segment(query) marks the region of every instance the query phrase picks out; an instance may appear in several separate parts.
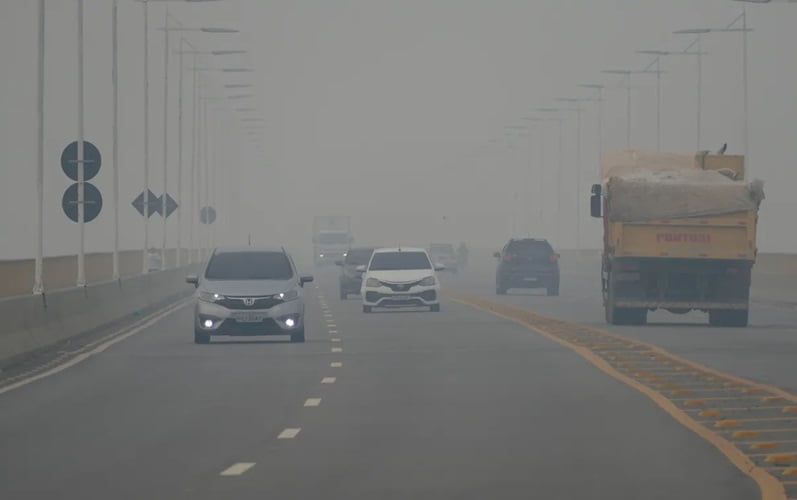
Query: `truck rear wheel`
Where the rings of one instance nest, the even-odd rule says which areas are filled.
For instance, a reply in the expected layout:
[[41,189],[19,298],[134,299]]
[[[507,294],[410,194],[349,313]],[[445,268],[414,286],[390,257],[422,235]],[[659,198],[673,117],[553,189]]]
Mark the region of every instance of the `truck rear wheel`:
[[639,326],[647,324],[647,309],[641,308],[618,308],[608,302],[606,306],[606,322],[613,325],[637,325]]
[[749,310],[709,310],[709,323],[711,326],[724,327],[744,327],[748,326],[749,320]]

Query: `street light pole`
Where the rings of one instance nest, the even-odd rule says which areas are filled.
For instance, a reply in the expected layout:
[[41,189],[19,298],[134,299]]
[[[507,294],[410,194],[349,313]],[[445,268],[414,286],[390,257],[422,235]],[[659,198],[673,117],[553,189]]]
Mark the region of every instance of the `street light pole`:
[[603,91],[605,86],[601,84],[581,84],[580,87],[585,88],[589,88],[597,91],[598,95],[597,102],[598,100],[597,135],[597,147],[598,155],[597,162],[599,175],[598,176],[598,180],[600,180],[600,164],[602,159],[603,125]]
[[167,268],[166,254],[168,227],[167,220],[168,178],[168,112],[169,90],[169,43],[170,39],[169,32],[169,10],[167,5],[165,9],[165,26],[164,35],[165,39],[164,48],[164,92],[163,115],[163,190],[161,198],[162,224],[161,271]]
[[144,243],[142,263],[142,273],[145,274],[149,272],[149,226],[148,222],[150,213],[149,204],[150,204],[149,195],[149,96],[149,26],[148,3],[146,0],[143,3],[144,27],[144,67],[143,71],[144,87],[144,174],[143,207]]
[[84,0],[78,0],[78,18],[77,22],[78,44],[78,128],[77,155],[78,187],[78,218],[80,243],[77,264],[77,287],[86,287],[85,264],[85,167],[84,160],[85,126],[84,120],[85,116],[84,100]]
[[[178,55],[179,72],[178,70],[178,133],[177,194],[178,204],[183,205],[182,195],[183,179],[182,180],[183,168],[183,87],[184,83],[183,74],[184,70],[183,63],[183,56],[182,49]],[[178,207],[177,214],[177,234],[176,267],[181,267],[182,253],[182,211]],[[182,37],[179,41],[181,50],[185,41]]]
[[37,235],[33,290],[33,294],[42,294],[44,290],[43,282],[44,224],[44,89],[45,57],[45,0],[38,0],[38,61],[37,80],[37,165],[36,169],[37,223]]
[[112,273],[112,279],[117,282],[120,278],[119,259],[119,185],[118,144],[118,106],[119,102],[118,89],[118,0],[113,0],[112,7],[112,78],[113,94],[112,117],[112,142],[113,200],[114,238],[113,260]]

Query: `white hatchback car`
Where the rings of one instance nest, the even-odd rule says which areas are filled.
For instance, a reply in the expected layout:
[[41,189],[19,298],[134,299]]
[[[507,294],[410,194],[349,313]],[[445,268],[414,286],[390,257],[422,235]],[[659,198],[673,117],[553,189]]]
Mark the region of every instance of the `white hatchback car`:
[[367,266],[359,266],[358,271],[363,272],[361,295],[363,299],[363,313],[370,313],[374,307],[429,307],[432,312],[440,312],[440,283],[434,271],[444,270],[443,266],[434,266],[426,250],[418,248],[384,248],[375,250]]

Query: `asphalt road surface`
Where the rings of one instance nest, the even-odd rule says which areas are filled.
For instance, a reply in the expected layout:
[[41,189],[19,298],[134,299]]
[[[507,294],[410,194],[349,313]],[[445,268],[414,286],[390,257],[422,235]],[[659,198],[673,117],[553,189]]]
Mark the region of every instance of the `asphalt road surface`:
[[[679,423],[642,394],[601,372],[574,352],[515,323],[448,300],[440,312],[388,312],[364,315],[357,300],[339,301],[334,269],[318,273],[318,288],[308,288],[308,342],[300,345],[273,340],[220,342],[205,346],[193,344],[190,308],[180,309],[155,325],[62,372],[0,395],[0,499],[50,499],[417,499],[754,499],[760,497],[758,486],[710,444]],[[795,310],[756,308],[751,330],[711,329],[695,323],[700,317],[679,318],[688,326],[666,325],[615,331],[655,343],[700,363],[797,391]],[[605,327],[588,265],[564,276],[560,298],[513,295],[500,299],[547,314]],[[476,269],[445,280],[448,287],[493,297],[491,265],[480,262]]]

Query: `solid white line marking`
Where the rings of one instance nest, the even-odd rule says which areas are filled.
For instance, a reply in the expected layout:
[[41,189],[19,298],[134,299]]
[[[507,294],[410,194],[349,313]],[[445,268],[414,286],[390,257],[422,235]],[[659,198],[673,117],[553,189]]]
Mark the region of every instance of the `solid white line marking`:
[[292,439],[296,437],[299,433],[301,430],[301,428],[286,428],[278,435],[278,439]]
[[[189,304],[191,299],[187,298],[168,308],[154,313],[137,323],[119,331],[129,330],[125,333],[120,335],[116,332],[110,335],[112,339],[103,342],[101,338],[99,344],[91,350],[78,355],[65,363],[59,365],[30,377],[0,388],[0,395],[49,376],[56,374],[82,362],[91,357],[100,354],[113,345],[147,329],[166,317]],[[90,343],[86,348],[92,348]]]
[[336,379],[335,377],[324,377],[321,382],[323,384],[331,384],[335,383]]
[[240,476],[253,467],[256,463],[236,463],[220,473],[221,476]]
[[332,362],[331,364],[330,362],[330,367],[335,368],[339,368],[343,366],[343,363],[341,362]]
[[333,347],[332,349],[331,347],[331,352],[334,353],[339,353],[343,352],[342,348],[337,347]]
[[317,407],[319,406],[321,402],[321,398],[310,398],[305,401],[304,406],[305,407]]
[[341,339],[339,338],[331,338],[331,342],[341,342]]

